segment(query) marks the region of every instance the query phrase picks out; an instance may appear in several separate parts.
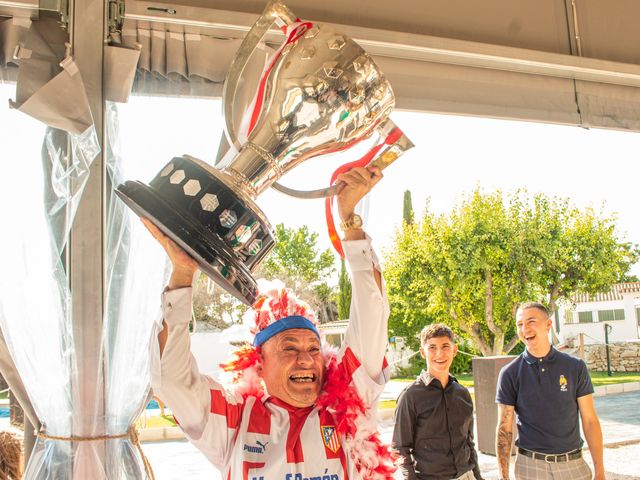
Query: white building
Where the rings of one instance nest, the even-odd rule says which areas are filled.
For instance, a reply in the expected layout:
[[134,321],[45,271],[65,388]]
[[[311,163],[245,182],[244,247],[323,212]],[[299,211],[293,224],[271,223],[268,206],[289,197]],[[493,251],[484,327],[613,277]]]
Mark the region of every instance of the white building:
[[[397,369],[401,367],[405,368],[409,366],[409,359],[416,353],[407,348],[403,337],[391,337],[386,354],[386,358],[389,365],[392,376],[396,374]],[[324,323],[319,325],[320,334],[326,342],[338,348],[343,344],[349,319]]]
[[344,340],[345,335],[349,320],[340,320],[319,324],[319,330],[321,335],[326,342],[334,346],[339,348],[342,344]]
[[621,342],[640,338],[639,330],[640,322],[640,281],[632,283],[622,283],[613,285],[610,291],[593,295],[582,294],[575,297],[570,307],[560,307],[559,312],[561,321],[559,336],[561,341],[567,343],[577,343],[582,332],[585,344],[605,343],[605,323],[611,326],[609,333],[609,342]]
[[242,323],[232,325],[223,331],[207,329],[206,325],[198,324],[196,328],[197,331],[191,335],[191,350],[200,371],[215,377],[221,372],[219,365],[225,363],[231,359],[233,351],[240,345],[244,343],[251,343],[253,336],[246,325]]

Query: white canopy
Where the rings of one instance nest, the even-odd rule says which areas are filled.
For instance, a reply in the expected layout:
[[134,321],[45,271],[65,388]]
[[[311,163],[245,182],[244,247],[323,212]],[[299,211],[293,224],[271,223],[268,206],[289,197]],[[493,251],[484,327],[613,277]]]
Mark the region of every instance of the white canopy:
[[[354,38],[375,57],[395,88],[398,108],[433,112],[494,117],[626,130],[640,131],[640,36],[637,21],[640,16],[640,3],[633,0],[606,2],[599,0],[485,0],[478,2],[463,0],[405,0],[396,2],[325,0],[316,3],[305,0],[286,0],[286,4],[301,18],[335,25]],[[125,0],[125,20],[123,33],[138,32],[137,39],[143,46],[139,67],[154,71],[149,61],[159,57],[149,52],[161,32],[166,34],[168,47],[177,33],[187,34],[184,44],[201,34],[203,40],[242,38],[266,4],[266,0],[181,0],[169,3]],[[37,16],[37,4],[32,0],[0,1],[0,15]],[[224,74],[233,53],[216,47],[214,54],[197,54],[208,70]],[[174,64],[168,49],[161,59],[162,69]],[[219,87],[196,93],[220,95],[218,74],[212,82]],[[275,30],[271,40],[281,42],[281,36]],[[237,49],[237,42],[230,41],[227,50]],[[144,32],[151,32],[149,40],[143,41]],[[157,83],[152,87],[161,91],[165,88]],[[178,73],[184,75],[184,64]]]
[[[640,4],[633,0],[606,2],[599,0],[547,0],[536,2],[521,0],[486,0],[479,2],[464,0],[406,0],[397,2],[324,0],[320,3],[303,0],[286,0],[286,4],[301,18],[339,25],[341,30],[358,40],[367,51],[373,54],[393,85],[399,108],[443,113],[475,115],[627,130],[640,130],[640,36],[637,21],[640,16]],[[142,28],[158,31],[195,33],[223,38],[241,38],[266,4],[261,0],[184,0],[168,3],[126,0],[125,29]]]

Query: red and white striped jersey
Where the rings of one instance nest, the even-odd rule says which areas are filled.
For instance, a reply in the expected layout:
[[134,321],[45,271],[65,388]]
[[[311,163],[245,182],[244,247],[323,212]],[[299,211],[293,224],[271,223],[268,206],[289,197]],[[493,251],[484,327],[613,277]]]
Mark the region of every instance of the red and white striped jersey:
[[[267,394],[261,399],[251,396],[246,398],[225,388],[211,377],[200,374],[190,350],[188,326],[191,313],[191,288],[166,291],[163,297],[164,318],[169,328],[169,336],[161,359],[157,349],[152,362],[152,379],[153,389],[170,407],[186,435],[223,474],[227,480],[356,480],[361,478],[348,450],[337,430],[333,415],[326,409],[317,407],[295,408]],[[352,274],[352,293],[351,318],[338,360],[350,375],[352,383],[367,406],[374,410],[388,377],[384,356],[387,343],[387,320],[389,311],[385,293],[378,289],[372,270],[380,266],[368,239],[344,242],[345,255]]]

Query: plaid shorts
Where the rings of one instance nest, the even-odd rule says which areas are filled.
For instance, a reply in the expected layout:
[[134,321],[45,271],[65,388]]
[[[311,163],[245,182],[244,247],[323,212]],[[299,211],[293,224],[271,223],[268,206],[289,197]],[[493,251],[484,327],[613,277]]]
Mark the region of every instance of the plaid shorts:
[[535,459],[522,455],[518,453],[516,458],[515,467],[515,476],[516,480],[592,480],[592,473],[590,468],[583,458],[555,463],[549,463],[541,459]]

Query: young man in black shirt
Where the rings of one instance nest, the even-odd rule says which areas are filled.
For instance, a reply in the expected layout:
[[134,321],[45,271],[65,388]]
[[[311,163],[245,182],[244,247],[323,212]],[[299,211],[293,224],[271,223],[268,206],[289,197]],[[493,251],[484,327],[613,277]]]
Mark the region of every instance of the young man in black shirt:
[[405,479],[434,480],[482,480],[473,438],[473,403],[468,390],[457,382],[456,378],[449,373],[450,368],[458,349],[454,341],[454,335],[450,328],[443,324],[432,324],[423,329],[420,336],[421,343],[420,354],[426,359],[427,367],[412,385],[406,388],[399,397],[396,412],[396,421],[393,437],[394,445],[402,457],[401,467]]

